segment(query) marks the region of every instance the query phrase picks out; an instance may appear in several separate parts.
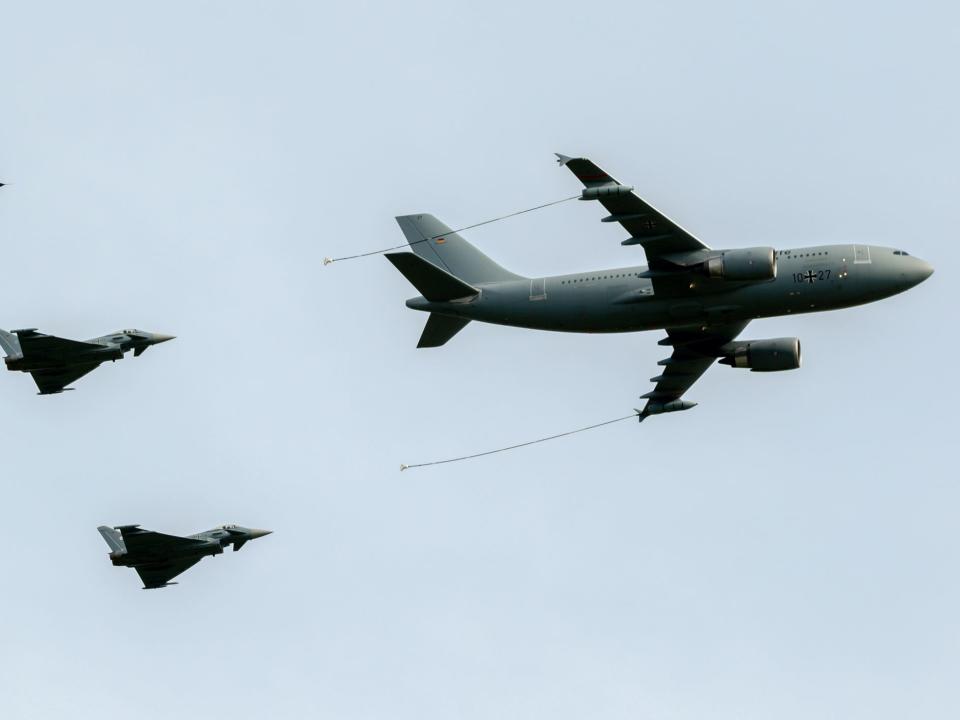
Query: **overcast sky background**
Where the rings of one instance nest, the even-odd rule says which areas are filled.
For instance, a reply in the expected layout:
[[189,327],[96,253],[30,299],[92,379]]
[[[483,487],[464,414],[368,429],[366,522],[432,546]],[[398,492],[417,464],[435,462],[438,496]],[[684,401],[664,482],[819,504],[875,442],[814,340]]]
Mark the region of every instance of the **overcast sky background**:
[[[956,718],[960,707],[960,593],[956,411],[958,211],[960,13],[955,3],[789,2],[428,3],[194,2],[2,3],[0,127],[0,226],[4,264],[0,325],[85,339],[128,326],[177,335],[177,340],[96,371],[63,396],[39,397],[28,375],[0,374],[4,515],[0,611],[0,716],[7,718],[199,717],[454,718]],[[424,210],[456,227],[579,192],[573,176],[553,163],[553,152],[588,156],[712,246],[799,245],[854,241],[905,248],[938,269],[926,284],[878,304],[832,313],[755,322],[745,337],[800,336],[805,354],[802,371],[764,375],[714,367],[689,395],[698,409],[478,460],[400,473],[399,465],[484,450],[630,413],[656,373],[661,334],[560,335],[473,324],[441,350],[414,349],[425,317],[403,307],[413,288],[381,257],[324,267],[321,259],[402,243],[393,216]],[[568,203],[465,234],[512,271],[542,275],[643,262],[596,204]],[[202,563],[167,591],[143,592],[134,571],[112,568],[96,525],[132,524],[186,534],[226,522],[273,529],[276,534]]]

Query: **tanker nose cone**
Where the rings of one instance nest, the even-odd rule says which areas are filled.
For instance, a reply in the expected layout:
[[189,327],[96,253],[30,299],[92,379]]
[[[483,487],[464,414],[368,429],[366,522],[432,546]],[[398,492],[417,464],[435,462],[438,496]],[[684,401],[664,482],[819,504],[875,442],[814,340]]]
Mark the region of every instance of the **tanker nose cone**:
[[260,529],[249,529],[249,534],[251,539],[256,539],[273,533],[269,530]]
[[934,268],[928,263],[918,258],[912,257],[908,259],[911,261],[909,268],[904,271],[904,279],[908,287],[913,287],[923,282],[933,274]]

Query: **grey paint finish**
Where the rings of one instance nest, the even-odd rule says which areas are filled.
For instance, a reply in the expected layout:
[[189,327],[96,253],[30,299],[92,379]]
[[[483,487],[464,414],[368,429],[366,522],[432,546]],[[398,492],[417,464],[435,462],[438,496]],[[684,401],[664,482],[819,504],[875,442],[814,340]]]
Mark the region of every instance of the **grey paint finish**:
[[[899,249],[855,244],[838,244],[785,249],[712,250],[589,161],[557,156],[585,185],[583,200],[599,200],[611,214],[603,220],[620,223],[631,235],[623,244],[642,246],[649,263],[606,270],[530,279],[508,273],[431,215],[421,214],[396,218],[415,253],[394,254],[388,258],[423,294],[407,301],[407,307],[439,316],[540,330],[593,333],[667,330],[667,337],[660,343],[674,348],[671,357],[661,362],[666,371],[652,379],[655,389],[641,397],[648,400],[639,417],[693,407],[678,400],[715,360],[762,372],[800,367],[799,341],[734,341],[752,319],[846,308],[879,300],[912,288],[933,274],[931,265]],[[443,294],[451,275],[472,285]],[[450,333],[420,347],[439,346],[455,334]]]
[[133,329],[123,330],[86,341],[76,341],[43,334],[33,328],[9,331],[0,330],[0,344],[6,353],[5,362],[8,370],[26,372],[32,375],[41,395],[56,394],[65,391],[66,387],[98,367],[103,362],[121,360],[126,353],[132,350],[136,358],[151,346],[171,340],[173,336]]
[[[778,253],[778,275],[773,281],[753,284],[730,284],[698,277],[695,272],[684,273],[693,285],[690,292],[663,298],[655,291],[652,280],[643,276],[649,266],[633,266],[544,278],[477,284],[481,292],[469,302],[432,302],[420,297],[406,301],[411,309],[443,313],[472,320],[542,330],[577,332],[628,332],[686,326],[717,320],[737,321],[844,308],[867,303],[901,293],[928,278],[933,269],[924,261],[889,248],[873,246],[833,245],[788,250]],[[859,247],[870,252],[871,262],[860,264],[853,261]],[[539,283],[543,291],[531,296],[533,282]],[[796,276],[814,273],[815,279],[799,281]]]
[[171,584],[171,580],[206,557],[221,554],[226,547],[232,546],[234,551],[240,550],[246,542],[268,535],[271,531],[244,527],[236,525],[226,525],[184,537],[171,535],[145,530],[136,525],[114,527],[100,526],[98,530],[111,550],[109,556],[114,566],[134,567],[144,584],[144,589],[156,589]]

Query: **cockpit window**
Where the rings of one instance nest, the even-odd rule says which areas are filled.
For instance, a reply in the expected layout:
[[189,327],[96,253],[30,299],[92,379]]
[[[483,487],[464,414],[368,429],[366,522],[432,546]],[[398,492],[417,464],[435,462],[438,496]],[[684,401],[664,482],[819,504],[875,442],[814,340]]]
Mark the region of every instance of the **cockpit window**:
[[899,250],[894,250],[893,253],[895,255],[910,256],[908,255],[910,254],[905,251]]

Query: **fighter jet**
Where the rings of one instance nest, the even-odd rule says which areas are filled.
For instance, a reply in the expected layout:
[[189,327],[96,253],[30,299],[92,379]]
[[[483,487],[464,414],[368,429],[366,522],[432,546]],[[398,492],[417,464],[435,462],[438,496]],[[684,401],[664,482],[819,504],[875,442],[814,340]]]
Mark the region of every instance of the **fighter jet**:
[[801,367],[801,350],[798,338],[742,340],[736,339],[752,319],[845,308],[885,298],[912,288],[933,274],[932,266],[902,250],[861,244],[841,244],[780,249],[769,247],[714,250],[686,231],[588,159],[557,155],[560,165],[569,168],[584,185],[580,200],[600,202],[609,213],[601,222],[620,224],[629,235],[621,245],[642,247],[648,264],[548,277],[523,277],[500,266],[432,215],[419,213],[396,218],[413,252],[387,253],[387,258],[422,294],[405,302],[409,308],[430,313],[417,347],[441,347],[472,320],[531,329],[588,333],[666,330],[666,335],[658,344],[673,348],[671,356],[660,361],[661,372],[650,379],[655,388],[640,397],[648,402],[638,413],[640,421],[651,415],[690,409],[697,404],[680,399],[715,361],[756,372],[783,371]]
[[137,524],[113,527],[101,526],[97,528],[112,551],[109,556],[114,566],[133,567],[139,575],[146,589],[156,589],[172,585],[171,580],[193,566],[205,557],[221,554],[225,547],[232,545],[234,551],[238,551],[247,541],[271,534],[272,531],[247,528],[236,525],[227,525],[185,537],[169,535],[141,529]]
[[29,372],[38,386],[40,395],[54,394],[73,389],[66,387],[98,367],[103,362],[123,359],[125,353],[132,350],[137,357],[151,346],[174,339],[174,336],[146,332],[134,329],[124,330],[82,342],[42,334],[33,329],[22,329],[9,332],[0,329],[0,344],[6,353],[5,363],[9,371]]

